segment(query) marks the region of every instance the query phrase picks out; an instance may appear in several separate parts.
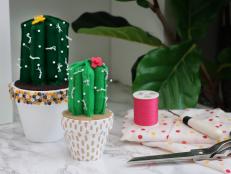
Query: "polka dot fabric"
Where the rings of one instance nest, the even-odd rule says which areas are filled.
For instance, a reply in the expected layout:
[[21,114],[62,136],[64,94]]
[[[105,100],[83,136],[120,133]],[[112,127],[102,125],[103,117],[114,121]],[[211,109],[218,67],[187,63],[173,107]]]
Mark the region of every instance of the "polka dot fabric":
[[[183,124],[179,118],[164,110],[159,110],[159,124],[152,126],[139,126],[133,123],[133,110],[129,110],[125,117],[122,132],[122,136],[121,140],[128,141],[139,142],[144,145],[147,146],[160,148],[169,152],[179,152],[188,151],[192,149],[208,147],[218,142],[205,135],[204,135],[189,127]],[[231,130],[231,113],[226,113],[220,109],[207,110],[203,109],[187,109],[185,110],[175,110],[175,112],[181,115],[194,117],[198,119],[206,120],[208,123],[213,125],[215,129],[220,129],[223,133],[222,137],[220,137],[220,140],[225,140],[229,138],[229,134]],[[222,172],[226,174],[231,172],[231,157],[226,159],[222,159],[209,161],[208,160],[200,161],[195,162],[204,166],[209,167]]]
[[124,123],[123,126],[124,127],[122,131],[123,133],[122,140],[143,142],[146,141],[165,141],[170,132],[171,128],[172,130],[173,123],[175,119],[174,117],[170,116],[170,114],[166,113],[163,116],[161,113],[161,116],[157,125],[151,126],[141,126],[134,124],[133,119],[133,110],[130,110],[125,117]]

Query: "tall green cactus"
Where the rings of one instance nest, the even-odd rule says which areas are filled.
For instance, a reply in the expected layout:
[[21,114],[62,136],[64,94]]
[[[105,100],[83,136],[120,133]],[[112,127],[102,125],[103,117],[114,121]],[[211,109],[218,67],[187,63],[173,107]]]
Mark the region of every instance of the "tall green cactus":
[[20,75],[20,81],[36,85],[49,84],[60,85],[67,81],[68,51],[69,51],[68,38],[69,40],[68,33],[69,23],[63,20],[50,16],[39,16],[39,17],[26,21],[21,24],[22,33],[21,48]]
[[107,86],[108,72],[108,68],[105,64],[99,65],[101,66],[92,67],[92,64],[90,60],[84,60],[86,61],[77,62],[71,65],[69,69],[69,79],[68,102],[68,108],[70,112],[74,115],[78,116],[79,115],[85,115],[90,117],[94,115],[95,114],[103,114],[105,113],[107,98]]

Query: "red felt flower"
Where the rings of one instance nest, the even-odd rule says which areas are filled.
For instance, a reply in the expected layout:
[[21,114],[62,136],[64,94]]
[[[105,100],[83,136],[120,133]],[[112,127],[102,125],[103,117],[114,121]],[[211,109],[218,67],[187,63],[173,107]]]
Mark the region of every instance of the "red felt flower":
[[103,65],[103,61],[101,57],[92,57],[91,60],[91,66],[92,68],[96,68],[98,66],[102,66]]

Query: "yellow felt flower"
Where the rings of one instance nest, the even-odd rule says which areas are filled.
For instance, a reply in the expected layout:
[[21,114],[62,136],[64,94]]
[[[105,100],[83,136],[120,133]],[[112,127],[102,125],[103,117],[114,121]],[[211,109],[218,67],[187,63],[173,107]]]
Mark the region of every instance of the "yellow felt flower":
[[38,15],[40,16],[35,16],[33,22],[32,20],[32,25],[36,24],[40,22],[44,22],[46,18],[42,15]]

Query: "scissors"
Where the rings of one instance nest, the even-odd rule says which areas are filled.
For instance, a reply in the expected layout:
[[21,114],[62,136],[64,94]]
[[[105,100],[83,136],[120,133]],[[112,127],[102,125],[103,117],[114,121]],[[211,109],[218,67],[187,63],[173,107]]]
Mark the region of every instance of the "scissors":
[[218,143],[208,148],[196,149],[192,149],[191,151],[185,152],[168,154],[151,156],[145,156],[132,158],[132,159],[128,161],[128,164],[132,164],[130,165],[137,164],[144,164],[159,163],[163,163],[182,162],[191,160],[195,161],[204,160],[211,160],[215,159],[226,158],[230,156],[231,154],[231,139],[228,139],[228,140]]

